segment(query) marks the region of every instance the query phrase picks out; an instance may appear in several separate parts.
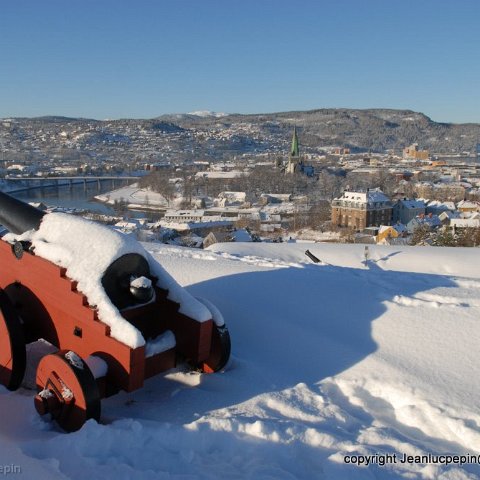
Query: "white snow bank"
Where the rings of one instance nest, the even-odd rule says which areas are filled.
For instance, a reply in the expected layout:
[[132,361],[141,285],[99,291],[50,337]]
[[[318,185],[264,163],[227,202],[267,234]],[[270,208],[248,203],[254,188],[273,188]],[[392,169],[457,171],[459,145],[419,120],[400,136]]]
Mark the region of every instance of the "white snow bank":
[[[479,278],[480,274],[477,262],[471,259],[477,257],[480,252],[479,248],[395,246],[369,245],[369,267],[386,270],[447,275],[451,274]],[[276,244],[264,243],[247,244],[231,243],[217,243],[208,247],[205,251],[216,252],[224,256],[234,255],[243,261],[255,254],[256,257],[276,263],[288,262],[302,264],[312,264],[305,254],[307,249],[325,264],[346,267],[364,268],[364,258],[365,244],[355,244],[313,243],[280,243]]]
[[78,282],[77,289],[86,296],[90,305],[97,308],[99,319],[110,327],[112,337],[132,348],[136,348],[145,344],[145,340],[138,329],[124,319],[108,297],[102,286],[101,279],[110,264],[124,255],[134,253],[141,255],[148,260],[152,274],[158,278],[157,286],[169,290],[169,298],[180,304],[180,312],[199,321],[205,321],[212,317],[207,308],[182,288],[175,281],[145,250],[141,244],[131,237],[99,224],[79,217],[61,213],[51,213],[43,217],[39,230],[35,232],[28,232],[27,236],[31,240],[36,254],[58,265],[66,268],[68,277]]
[[137,183],[102,194],[95,196],[96,200],[113,205],[117,202],[121,201],[126,202],[130,205],[137,205],[141,207],[145,206],[149,206],[153,208],[164,207],[168,206],[168,201],[161,194],[146,188],[139,188]]

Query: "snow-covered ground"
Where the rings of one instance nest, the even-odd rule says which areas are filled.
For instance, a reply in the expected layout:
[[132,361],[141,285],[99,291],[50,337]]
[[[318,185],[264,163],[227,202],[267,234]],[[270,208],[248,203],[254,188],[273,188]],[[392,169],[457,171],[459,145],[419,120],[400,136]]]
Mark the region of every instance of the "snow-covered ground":
[[[364,245],[231,243],[214,245],[205,251],[155,244],[144,244],[165,269],[197,296],[207,298],[220,308],[229,327],[233,344],[233,358],[224,372],[210,376],[187,372],[181,368],[149,380],[141,391],[120,394],[103,401],[102,423],[89,422],[78,432],[66,435],[35,415],[31,391],[23,389],[13,394],[0,387],[0,466],[19,465],[25,478],[188,479],[244,478],[257,479],[417,479],[479,479],[480,466],[470,465],[402,462],[404,456],[433,455],[432,462],[450,460],[437,455],[463,455],[476,460],[480,454],[480,379],[479,332],[480,302],[479,249],[369,246],[370,261],[364,265]],[[322,261],[313,265],[304,253],[306,247]],[[360,460],[371,462],[368,467],[348,464]]]
[[160,194],[145,188],[140,188],[137,183],[114,190],[107,193],[95,196],[96,200],[112,205],[116,202],[126,202],[129,208],[153,208],[151,209],[160,208],[164,208],[168,205],[168,201]]

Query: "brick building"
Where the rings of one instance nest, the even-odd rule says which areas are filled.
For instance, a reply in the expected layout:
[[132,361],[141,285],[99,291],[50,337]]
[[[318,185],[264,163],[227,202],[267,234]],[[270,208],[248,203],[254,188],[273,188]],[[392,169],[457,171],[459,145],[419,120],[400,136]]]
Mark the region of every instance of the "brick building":
[[344,192],[342,196],[333,200],[332,205],[332,224],[343,227],[348,227],[359,231],[371,226],[390,225],[392,218],[392,202],[383,192],[378,189],[374,189],[363,192],[354,192],[348,191]]

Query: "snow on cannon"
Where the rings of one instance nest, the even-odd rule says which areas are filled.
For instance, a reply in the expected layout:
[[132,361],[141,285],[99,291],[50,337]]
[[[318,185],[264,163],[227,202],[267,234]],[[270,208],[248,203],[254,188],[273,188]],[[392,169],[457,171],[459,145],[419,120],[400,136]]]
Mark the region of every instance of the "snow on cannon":
[[38,392],[33,403],[40,415],[49,414],[66,431],[77,431],[89,418],[100,420],[101,400],[122,390],[130,392],[141,388],[146,379],[176,366],[177,359],[185,360],[194,369],[207,373],[215,372],[225,367],[230,355],[230,339],[228,331],[218,310],[208,302],[194,298],[167,273],[136,240],[97,223],[64,213],[45,213],[0,191],[0,223],[10,231],[0,239],[0,383],[12,390],[19,388],[25,375],[27,344],[41,340],[55,346],[55,352],[42,357],[37,367],[36,380]]

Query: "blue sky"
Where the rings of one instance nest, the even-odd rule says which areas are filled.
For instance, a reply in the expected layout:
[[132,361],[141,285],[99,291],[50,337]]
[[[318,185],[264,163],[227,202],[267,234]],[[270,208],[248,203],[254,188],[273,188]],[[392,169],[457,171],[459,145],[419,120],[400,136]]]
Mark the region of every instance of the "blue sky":
[[301,110],[329,107],[374,108],[406,108],[423,112],[436,121],[480,122],[479,78],[480,2],[472,0],[170,0],[14,0],[0,4],[0,117],[17,116],[61,115],[100,118],[148,118],[167,113],[201,110],[247,113]]

